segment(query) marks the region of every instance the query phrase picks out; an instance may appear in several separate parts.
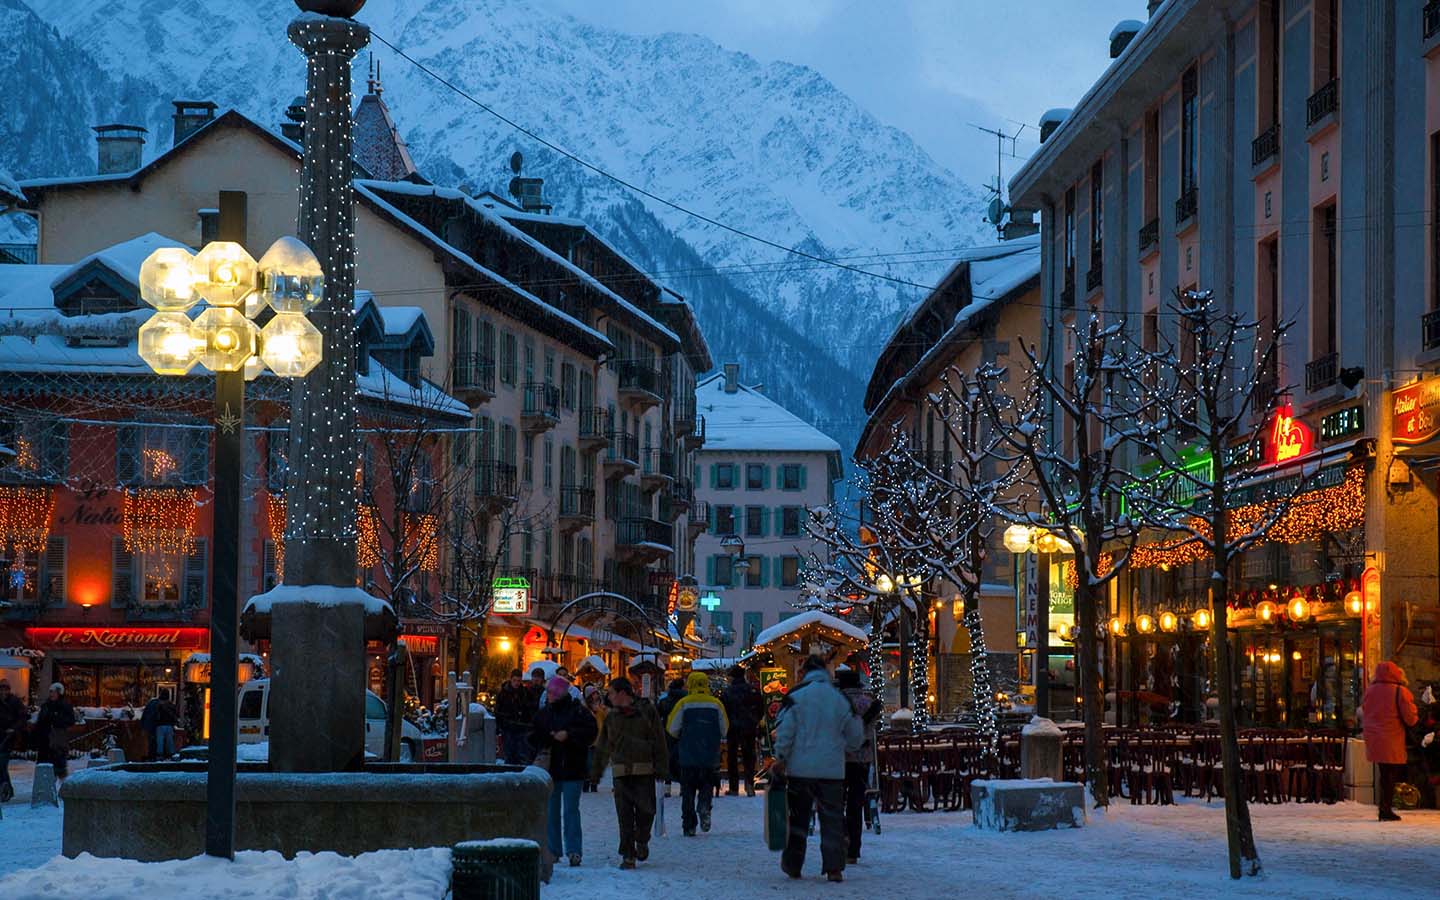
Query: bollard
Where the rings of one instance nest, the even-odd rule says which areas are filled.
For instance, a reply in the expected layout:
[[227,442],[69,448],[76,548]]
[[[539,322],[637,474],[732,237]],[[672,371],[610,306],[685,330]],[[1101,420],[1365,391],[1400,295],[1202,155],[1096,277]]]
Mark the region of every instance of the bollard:
[[126,762],[125,751],[119,748],[111,748],[107,750],[107,764],[117,764]]
[[532,840],[502,838],[461,842],[452,847],[452,875],[451,886],[453,900],[540,900],[540,847]]
[[49,763],[41,763],[36,765],[33,774],[31,807],[35,808],[44,805],[59,806],[55,774],[53,764]]
[[1063,732],[1054,722],[1037,716],[1021,730],[1021,767],[1020,778],[1025,779],[1035,779],[1048,778],[1056,782],[1063,781]]

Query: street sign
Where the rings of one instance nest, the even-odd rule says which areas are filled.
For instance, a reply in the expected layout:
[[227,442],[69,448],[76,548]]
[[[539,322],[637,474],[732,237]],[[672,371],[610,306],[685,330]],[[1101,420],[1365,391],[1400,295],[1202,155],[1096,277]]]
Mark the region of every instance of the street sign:
[[1035,647],[1038,642],[1039,586],[1038,553],[1026,553],[1025,571],[1026,575],[1025,588],[1025,647]]
[[529,613],[530,587],[527,578],[515,576],[499,576],[492,581],[492,595],[494,599],[491,612],[497,615],[524,615]]

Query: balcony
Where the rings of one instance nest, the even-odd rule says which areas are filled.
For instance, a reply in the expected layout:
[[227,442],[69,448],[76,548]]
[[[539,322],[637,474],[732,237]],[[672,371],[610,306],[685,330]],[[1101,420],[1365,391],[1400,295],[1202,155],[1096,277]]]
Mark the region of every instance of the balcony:
[[682,398],[676,401],[673,407],[673,428],[675,433],[683,435],[691,431],[696,427],[697,415],[697,405],[693,395],[687,398]]
[[558,522],[561,533],[571,534],[592,524],[595,516],[595,492],[593,488],[570,485],[561,485]]
[[1194,219],[1198,212],[1198,189],[1194,185],[1183,192],[1175,203],[1176,220],[1177,226],[1182,226]]
[[1252,167],[1257,167],[1271,159],[1277,157],[1280,149],[1280,125],[1276,123],[1269,127],[1252,141]]
[[606,410],[592,407],[582,407],[579,412],[578,441],[582,450],[596,450],[605,448],[609,442],[609,432],[612,430]]
[[1313,127],[1329,116],[1338,112],[1339,106],[1339,84],[1338,79],[1333,79],[1320,88],[1307,99],[1306,107],[1307,113],[1307,127]]
[[490,461],[477,463],[475,470],[475,495],[477,503],[486,508],[495,509],[501,508],[514,502],[517,491],[517,469],[514,464]]
[[16,264],[35,265],[38,261],[38,248],[36,244],[30,243],[0,243],[0,264]]
[[680,429],[677,423],[676,432],[680,439],[688,449],[697,449],[705,444],[706,436],[706,423],[704,415],[696,415],[688,431]]
[[619,521],[616,533],[616,557],[622,562],[645,565],[673,555],[673,529],[667,522],[647,517],[626,517]]
[[1142,257],[1151,249],[1158,245],[1159,233],[1159,218],[1151,220],[1141,227],[1138,233],[1138,252]]
[[1440,0],[1429,0],[1422,10],[1422,39],[1427,41],[1440,31]]
[[1422,315],[1422,333],[1423,349],[1428,350],[1440,347],[1440,308]]
[[689,478],[677,477],[672,483],[670,492],[671,502],[682,511],[689,509],[695,501],[693,485]]
[[1308,363],[1306,367],[1306,388],[1308,393],[1313,393],[1336,384],[1338,377],[1338,353],[1331,352]]
[[1092,256],[1091,262],[1086,275],[1086,293],[1094,291],[1102,285],[1103,281],[1103,261],[1097,256]]
[[640,457],[637,438],[633,435],[616,430],[608,433],[608,449],[602,459],[608,474],[631,474],[638,470]]
[[618,363],[619,385],[619,398],[637,413],[642,413],[658,405],[661,401],[662,374],[646,362],[630,360]]
[[522,430],[532,434],[546,431],[558,424],[560,393],[558,387],[552,384],[536,382],[531,382],[524,385],[523,404],[521,419]]
[[692,540],[708,530],[711,513],[711,507],[707,501],[696,500],[691,503],[687,525],[688,536]]
[[648,493],[657,491],[669,485],[674,480],[674,454],[672,450],[657,448],[645,448],[641,461],[641,489]]
[[178,600],[167,603],[131,600],[124,605],[124,614],[126,623],[170,623],[191,621],[198,605]]
[[496,367],[493,359],[477,354],[459,354],[452,359],[451,388],[456,397],[469,404],[476,405],[493,399],[496,389]]

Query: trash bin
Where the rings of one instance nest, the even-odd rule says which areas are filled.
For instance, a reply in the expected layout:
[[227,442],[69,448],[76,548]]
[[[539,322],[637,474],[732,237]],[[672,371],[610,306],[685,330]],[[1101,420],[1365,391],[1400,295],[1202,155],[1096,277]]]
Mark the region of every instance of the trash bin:
[[536,842],[522,839],[502,838],[496,839],[460,842],[452,847],[452,876],[451,887],[454,900],[540,900],[540,848]]

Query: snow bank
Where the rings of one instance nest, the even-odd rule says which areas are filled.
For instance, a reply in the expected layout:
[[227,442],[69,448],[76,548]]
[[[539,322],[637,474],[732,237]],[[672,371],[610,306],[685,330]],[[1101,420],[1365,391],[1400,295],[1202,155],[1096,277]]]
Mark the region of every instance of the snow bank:
[[383,599],[372,595],[359,588],[350,587],[316,586],[281,584],[266,592],[252,597],[246,602],[245,611],[269,615],[277,604],[306,603],[318,606],[328,607],[355,604],[364,606],[367,615],[380,615],[390,611],[390,605]]
[[450,848],[430,848],[412,850],[383,850],[347,858],[331,852],[297,854],[291,861],[275,851],[240,851],[233,863],[204,855],[182,860],[147,863],[124,859],[102,859],[84,853],[73,860],[58,856],[38,868],[18,872],[0,880],[0,895],[12,900],[81,896],[91,900],[126,900],[138,897],[201,897],[218,900],[264,897],[281,897],[308,900],[368,900],[372,898],[441,898],[447,893],[450,875]]

